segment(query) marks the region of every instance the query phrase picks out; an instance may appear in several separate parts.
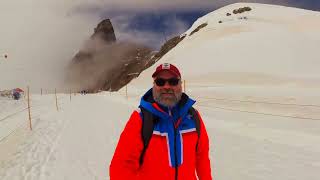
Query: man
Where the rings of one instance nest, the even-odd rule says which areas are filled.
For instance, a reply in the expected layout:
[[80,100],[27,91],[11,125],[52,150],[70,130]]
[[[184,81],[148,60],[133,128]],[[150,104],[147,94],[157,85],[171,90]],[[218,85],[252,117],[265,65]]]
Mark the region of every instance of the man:
[[[152,76],[154,81],[153,86],[142,98],[140,104],[140,109],[133,112],[122,133],[120,138],[110,165],[110,179],[113,180],[171,180],[193,180],[197,179],[204,180],[212,179],[209,155],[209,142],[206,130],[200,115],[196,110],[191,117],[190,110],[195,102],[182,92],[182,88],[181,75],[178,69],[172,64],[164,63],[157,67]],[[150,139],[144,137],[148,122],[153,122]],[[150,114],[150,116],[145,115]]]

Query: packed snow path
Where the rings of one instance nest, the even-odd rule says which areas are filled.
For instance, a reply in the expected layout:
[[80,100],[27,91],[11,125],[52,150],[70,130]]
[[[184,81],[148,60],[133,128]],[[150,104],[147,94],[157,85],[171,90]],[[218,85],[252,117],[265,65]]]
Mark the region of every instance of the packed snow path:
[[[0,179],[7,180],[18,180],[22,179],[31,180],[78,179],[108,179],[108,167],[119,136],[130,114],[137,106],[139,98],[138,94],[130,94],[128,101],[122,93],[102,93],[97,95],[73,96],[71,102],[68,95],[59,94],[59,111],[56,110],[53,95],[42,96],[38,95],[33,96],[33,103],[39,105],[33,109],[37,117],[34,121],[34,130],[30,133],[26,122],[22,129],[7,137],[0,144],[1,149],[15,141],[20,141],[17,151],[7,154],[11,155],[1,162]],[[318,154],[320,150],[320,121],[307,120],[284,117],[279,117],[228,110],[228,109],[251,110],[274,113],[297,113],[296,107],[287,107],[281,112],[281,105],[273,104],[253,105],[244,105],[240,106],[235,102],[204,101],[199,99],[196,105],[203,115],[211,141],[211,147],[210,156],[212,161],[213,173],[216,178],[224,180],[235,179],[245,180],[290,179],[305,179],[314,180],[318,179],[318,170],[320,166],[320,158]],[[211,90],[192,91],[190,94],[209,97]],[[243,97],[248,97],[247,94],[252,94],[253,89],[247,90],[236,89]],[[214,90],[221,97],[228,98],[226,89]],[[272,96],[275,103],[287,98],[281,96],[276,99]],[[251,96],[251,100],[258,101],[258,97]],[[320,115],[320,110],[313,115]],[[227,108],[221,110],[217,106]],[[24,119],[28,118],[26,112]]]

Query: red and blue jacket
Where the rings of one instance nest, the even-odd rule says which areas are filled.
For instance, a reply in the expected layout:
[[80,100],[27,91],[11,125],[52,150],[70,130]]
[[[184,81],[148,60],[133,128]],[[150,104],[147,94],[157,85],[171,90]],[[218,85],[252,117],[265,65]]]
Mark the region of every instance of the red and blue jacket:
[[196,180],[197,178],[201,180],[212,180],[209,156],[209,142],[207,133],[200,114],[197,112],[200,118],[200,136],[198,137],[195,126],[195,122],[189,114],[188,111],[195,102],[183,93],[181,100],[175,107],[169,108],[162,106],[153,101],[152,88],[141,98],[140,107],[144,108],[160,119],[154,126],[153,134],[144,155],[143,163],[140,167],[139,161],[144,145],[142,139],[142,116],[138,110],[133,112],[121,135],[112,160],[110,166],[109,172],[111,180],[188,180]]

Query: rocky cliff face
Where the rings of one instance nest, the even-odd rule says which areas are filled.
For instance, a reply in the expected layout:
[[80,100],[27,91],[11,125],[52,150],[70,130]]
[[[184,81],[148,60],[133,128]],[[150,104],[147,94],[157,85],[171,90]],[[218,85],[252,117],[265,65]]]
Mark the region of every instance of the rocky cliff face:
[[115,37],[114,29],[110,20],[111,19],[106,19],[104,20],[98,24],[96,28],[94,30],[94,34],[90,37],[93,38],[98,38],[106,42],[107,43],[112,43],[116,42],[116,35]]
[[76,63],[87,60],[91,60],[91,62],[94,57],[105,45],[109,45],[116,42],[116,38],[112,24],[110,20],[111,19],[106,19],[104,20],[98,24],[96,28],[94,28],[94,32],[92,36],[90,38],[85,44],[84,48],[77,53],[73,59],[72,58],[73,63]]
[[164,55],[179,43],[184,37],[175,37],[166,42],[161,48],[159,52],[155,53],[149,48],[146,46],[129,42],[117,42],[111,20],[107,19],[99,23],[95,29],[93,34],[83,47],[73,58],[68,68],[68,74],[66,80],[68,85],[73,89],[78,91],[85,90],[92,93],[100,91],[116,91],[118,90],[127,84],[134,78],[138,76],[144,70],[151,66],[156,62]]

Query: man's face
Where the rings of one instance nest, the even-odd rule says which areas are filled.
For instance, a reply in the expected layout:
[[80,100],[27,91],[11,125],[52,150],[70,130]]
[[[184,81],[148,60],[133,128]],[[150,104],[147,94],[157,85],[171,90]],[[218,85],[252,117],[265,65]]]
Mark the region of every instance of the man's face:
[[[153,96],[155,101],[163,105],[168,107],[172,107],[174,106],[180,101],[182,93],[182,89],[181,80],[176,76],[169,71],[165,70],[163,71],[162,71],[154,78],[153,87]],[[158,79],[166,80],[173,79],[179,79],[178,84],[176,85],[170,85],[170,84],[167,80],[163,86],[159,85],[158,85],[154,82]]]

